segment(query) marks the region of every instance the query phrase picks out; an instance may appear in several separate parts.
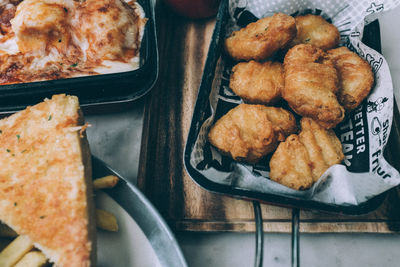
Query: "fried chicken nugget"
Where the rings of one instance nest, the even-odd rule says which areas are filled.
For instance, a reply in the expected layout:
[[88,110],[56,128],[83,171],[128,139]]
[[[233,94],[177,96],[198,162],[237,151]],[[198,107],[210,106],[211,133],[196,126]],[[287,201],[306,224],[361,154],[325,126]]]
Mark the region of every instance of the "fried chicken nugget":
[[236,60],[244,60],[248,61],[252,59],[261,61],[268,58],[281,48],[285,47],[296,35],[296,27],[294,18],[282,13],[277,13],[272,16],[264,18],[249,24],[244,28],[238,31],[233,32],[225,41],[225,49],[230,56]]
[[261,104],[272,104],[279,100],[281,95],[281,92],[284,86],[284,80],[283,67],[281,63],[268,61],[261,63],[254,61],[247,62],[243,62],[239,63],[232,68],[233,73],[230,78],[230,87],[236,95],[240,96],[246,103]]
[[335,164],[339,164],[344,158],[341,143],[333,131],[325,129],[316,122],[309,118],[302,118],[301,123],[302,130],[299,135],[293,134],[288,137],[285,142],[280,143],[277,149],[270,160],[270,179],[289,187],[298,190],[303,190],[311,187],[322,175],[329,167]]
[[368,95],[374,83],[374,76],[370,65],[363,59],[356,54],[345,47],[341,47],[327,51],[328,55],[333,61],[339,76],[340,86],[338,96],[339,102],[343,105],[346,110],[351,110],[356,108]]
[[310,44],[322,49],[325,50],[331,49],[337,46],[340,40],[340,34],[337,28],[332,24],[328,22],[320,16],[316,15],[309,14],[304,16],[296,16],[295,20],[297,31],[296,37],[290,43],[289,47],[292,47],[298,44]]
[[256,163],[264,156],[276,149],[279,140],[284,140],[287,135],[293,133],[296,129],[296,122],[294,116],[289,112],[281,108],[269,107],[258,105],[241,104],[231,110],[217,121],[208,134],[208,138],[211,144],[217,148],[222,154],[230,156],[235,160],[251,163]]
[[296,134],[292,134],[287,138],[285,142],[280,143],[277,149],[274,153],[270,161],[270,179],[281,184],[296,190],[303,190],[311,187],[313,183],[312,174],[309,164],[308,152],[304,146],[300,141],[298,136]]
[[268,119],[272,122],[272,126],[276,136],[278,142],[285,141],[286,137],[293,133],[297,132],[297,127],[295,118],[292,113],[282,108],[261,106],[264,108],[262,108],[265,113],[266,114]]
[[293,110],[300,115],[306,117],[310,117],[317,121],[326,128],[332,128],[342,121],[345,113],[343,108],[339,103],[337,97],[339,81],[337,72],[331,60],[326,57],[326,53],[322,50],[311,45],[305,44],[300,44],[290,49],[286,55],[284,60],[285,82],[285,86],[282,92],[282,96],[288,103]]

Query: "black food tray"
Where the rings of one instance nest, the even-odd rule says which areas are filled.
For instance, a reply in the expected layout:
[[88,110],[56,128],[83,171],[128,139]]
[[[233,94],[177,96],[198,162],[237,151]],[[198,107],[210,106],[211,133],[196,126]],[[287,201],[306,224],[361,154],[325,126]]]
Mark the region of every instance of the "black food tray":
[[[195,107],[186,145],[184,155],[184,161],[186,169],[189,174],[195,182],[207,190],[239,198],[253,200],[257,200],[262,202],[276,205],[316,210],[351,215],[356,215],[365,214],[374,210],[381,205],[385,198],[387,193],[385,192],[362,203],[356,206],[350,206],[330,204],[299,198],[295,196],[291,196],[268,193],[263,193],[237,187],[216,183],[212,181],[200,173],[190,162],[190,157],[194,147],[200,128],[205,120],[210,114],[209,97],[212,87],[217,62],[220,56],[223,55],[223,45],[225,34],[226,25],[229,19],[228,4],[228,0],[222,0],[217,16],[216,23],[208,53]],[[363,42],[380,53],[381,46],[379,22],[377,20],[364,27],[364,31]],[[248,21],[257,19],[250,13],[246,11],[240,16]],[[394,119],[394,124],[398,114],[396,109]],[[241,23],[239,19],[238,24],[242,26]]]
[[147,93],[153,87],[158,75],[158,55],[156,37],[154,14],[154,7],[151,0],[136,0],[142,7],[148,20],[145,27],[140,49],[140,53],[139,68],[132,71],[117,73],[53,80],[35,82],[4,85],[0,85],[0,113],[8,113],[23,109],[27,106],[41,102],[45,97],[49,98],[55,94],[64,93],[78,96],[81,104],[84,110],[95,110],[96,107],[112,104],[119,104],[129,102],[137,99]]

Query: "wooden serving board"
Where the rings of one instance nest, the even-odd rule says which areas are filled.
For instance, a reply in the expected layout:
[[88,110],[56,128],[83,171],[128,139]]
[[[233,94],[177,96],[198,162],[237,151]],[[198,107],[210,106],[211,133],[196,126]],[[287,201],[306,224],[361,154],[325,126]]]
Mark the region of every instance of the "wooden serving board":
[[[179,231],[255,231],[252,203],[208,192],[193,182],[185,170],[183,162],[183,153],[205,61],[215,22],[215,19],[200,20],[194,21],[179,17],[162,4],[158,4],[156,11],[158,42],[160,57],[160,69],[158,82],[147,97],[145,108],[141,155],[138,180],[138,186],[153,203],[174,230]],[[391,190],[384,204],[377,210],[369,215],[353,217],[327,214],[310,211],[300,211],[300,231],[305,232],[362,232],[387,233],[400,231],[400,204],[399,189]],[[262,204],[262,209],[265,232],[291,232],[291,209]],[[394,151],[399,151],[399,129],[397,123],[393,128],[389,146]],[[389,159],[395,156],[388,152]],[[399,162],[394,166],[399,169]]]

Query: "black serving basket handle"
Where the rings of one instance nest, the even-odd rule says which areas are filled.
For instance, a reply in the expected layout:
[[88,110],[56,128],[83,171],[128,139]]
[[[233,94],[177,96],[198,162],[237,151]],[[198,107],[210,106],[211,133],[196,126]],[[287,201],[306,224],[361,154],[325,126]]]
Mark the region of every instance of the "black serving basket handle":
[[264,239],[263,222],[261,209],[260,204],[261,203],[257,201],[253,201],[254,214],[255,220],[256,231],[255,232],[256,236],[255,255],[254,267],[262,267],[263,265],[263,257],[264,243]]

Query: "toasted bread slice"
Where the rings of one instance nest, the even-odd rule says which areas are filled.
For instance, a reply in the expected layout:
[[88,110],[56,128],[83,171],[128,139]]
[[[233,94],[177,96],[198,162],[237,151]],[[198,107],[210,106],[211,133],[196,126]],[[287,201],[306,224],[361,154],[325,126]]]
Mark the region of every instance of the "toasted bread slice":
[[32,241],[56,266],[95,266],[95,229],[93,209],[90,153],[86,137],[84,135],[84,128],[78,100],[76,96],[54,95],[51,100],[47,99],[43,102],[26,109],[0,121],[0,220],[12,228],[19,234],[28,236]]

